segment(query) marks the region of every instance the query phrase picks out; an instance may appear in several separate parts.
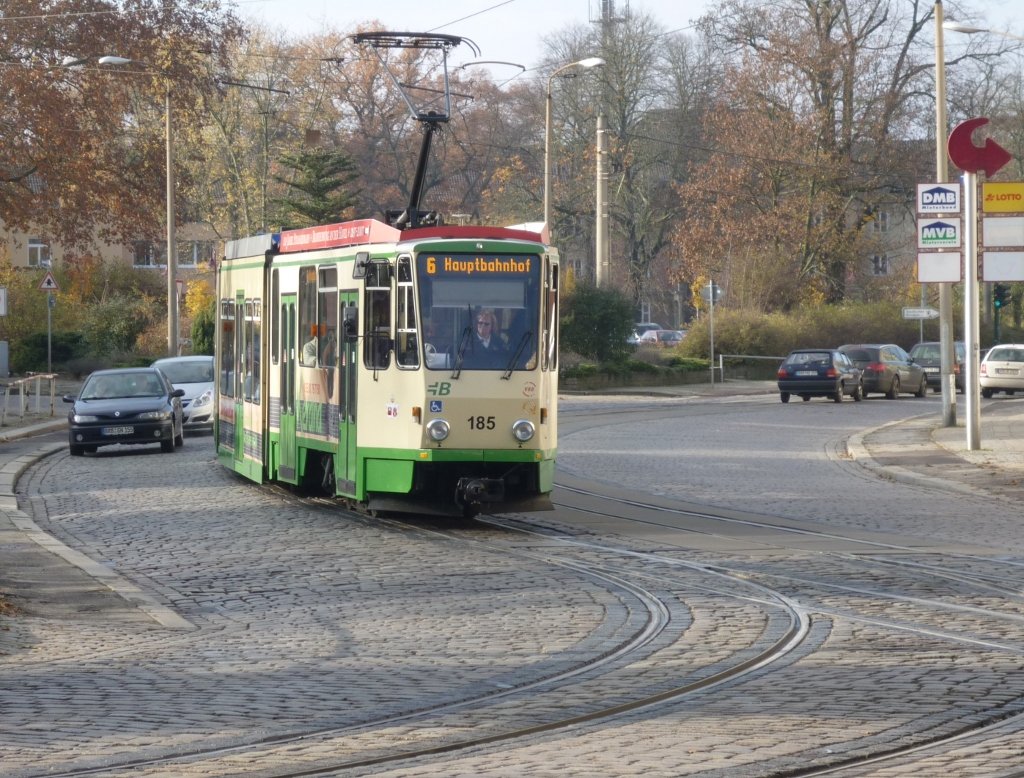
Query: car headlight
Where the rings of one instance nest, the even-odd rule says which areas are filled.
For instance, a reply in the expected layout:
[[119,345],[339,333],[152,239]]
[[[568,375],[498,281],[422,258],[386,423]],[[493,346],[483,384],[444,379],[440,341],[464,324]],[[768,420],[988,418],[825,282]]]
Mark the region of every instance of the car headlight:
[[137,418],[140,420],[165,420],[171,418],[171,412],[167,411],[147,411],[139,414]]
[[450,426],[447,421],[440,419],[432,419],[426,426],[427,435],[435,442],[440,442],[446,440],[450,433]]
[[192,404],[193,408],[201,407],[212,403],[213,397],[213,389],[207,389],[194,400]]
[[532,422],[526,419],[518,419],[512,426],[512,434],[519,442],[524,443],[532,439],[535,434],[535,428]]
[[94,423],[99,421],[99,417],[94,415],[75,414],[72,418],[74,423]]

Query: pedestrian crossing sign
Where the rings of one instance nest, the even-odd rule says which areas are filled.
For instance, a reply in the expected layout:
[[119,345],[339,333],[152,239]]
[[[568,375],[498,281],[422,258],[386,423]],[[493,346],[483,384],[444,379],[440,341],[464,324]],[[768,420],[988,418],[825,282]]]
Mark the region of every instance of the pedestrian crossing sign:
[[48,271],[39,286],[39,289],[45,291],[58,291],[59,288],[51,272]]

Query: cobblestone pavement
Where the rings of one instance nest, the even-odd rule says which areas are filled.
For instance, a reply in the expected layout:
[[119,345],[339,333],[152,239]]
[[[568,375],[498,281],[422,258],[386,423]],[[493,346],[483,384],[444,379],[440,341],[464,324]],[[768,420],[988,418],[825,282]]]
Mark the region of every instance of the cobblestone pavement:
[[[0,620],[0,759],[8,776],[28,776],[247,742],[266,736],[348,726],[415,708],[409,700],[452,700],[528,683],[586,645],[624,604],[604,587],[547,564],[469,546],[453,558],[451,545],[412,531],[292,505],[216,467],[210,436],[191,436],[173,456],[152,448],[70,459],[64,437],[42,443],[8,434],[0,446],[0,591],[22,593],[23,616]],[[932,479],[987,499],[997,477],[1002,498],[1012,498],[1023,420],[1015,402],[985,406],[981,452],[958,451],[958,430],[941,431],[929,416],[853,433],[829,454],[897,480]],[[726,727],[736,710],[708,700],[690,712],[624,722],[615,727],[616,744],[630,743],[626,758],[630,774],[669,775],[714,770],[742,749],[758,750],[756,688],[743,718]],[[480,759],[455,759],[442,768],[386,771],[395,775],[609,775],[601,756],[610,733],[597,729],[555,745],[535,743]],[[863,623],[846,627],[893,662],[848,691],[851,716],[877,683],[904,675],[903,644]],[[963,651],[957,682],[966,689],[984,684],[1011,703],[1022,691],[998,687],[991,679],[1017,665],[1015,657],[983,678],[981,652]],[[801,748],[814,740],[815,691],[792,687]],[[981,775],[994,758],[991,747],[972,757],[981,773],[946,767],[941,775]],[[689,435],[662,422],[640,430],[641,438]],[[906,676],[907,694],[928,696],[929,678]],[[937,643],[928,655],[946,662],[949,647]],[[822,729],[855,726],[839,719],[819,722]],[[241,757],[232,774],[255,775]],[[1008,764],[1018,757],[1010,734],[1006,747]],[[131,774],[178,774],[141,766]],[[744,393],[771,393],[771,387],[751,385]],[[180,502],[180,483],[191,485],[187,502]],[[779,746],[765,739],[760,746],[767,755]],[[761,711],[766,721],[779,716],[776,707]],[[920,512],[924,523],[941,499]],[[828,647],[831,638],[820,632],[815,643]],[[581,437],[576,457],[588,451]],[[668,476],[655,486],[672,487]]]

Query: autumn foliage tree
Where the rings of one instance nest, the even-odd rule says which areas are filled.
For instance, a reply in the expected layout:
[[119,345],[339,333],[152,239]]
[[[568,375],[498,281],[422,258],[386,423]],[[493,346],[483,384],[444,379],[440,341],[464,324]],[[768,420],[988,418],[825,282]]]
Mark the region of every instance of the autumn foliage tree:
[[[196,0],[122,0],[116,3],[99,0],[8,0],[0,10],[0,99],[5,107],[0,117],[0,220],[9,228],[28,229],[82,253],[96,248],[96,240],[126,243],[147,227],[158,233],[165,167],[162,122],[165,90],[187,97],[213,87],[208,78],[209,67],[241,32],[235,17],[215,4]],[[138,61],[120,72],[98,65],[100,56],[114,55]],[[174,119],[187,118],[192,99],[182,99]]]
[[747,0],[727,0],[715,17],[705,20],[717,41],[731,52],[730,78],[707,118],[707,137],[714,139],[713,152],[682,189],[689,217],[676,231],[681,276],[694,277],[700,269],[716,268],[736,302],[765,309],[785,308],[802,301],[843,301],[849,277],[857,272],[867,218],[880,203],[906,208],[914,183],[927,173],[928,157],[916,152],[907,130],[934,110],[922,97],[930,92],[926,78],[932,71],[931,42],[921,40],[931,18],[931,6],[896,6],[883,0],[784,0],[768,6]]

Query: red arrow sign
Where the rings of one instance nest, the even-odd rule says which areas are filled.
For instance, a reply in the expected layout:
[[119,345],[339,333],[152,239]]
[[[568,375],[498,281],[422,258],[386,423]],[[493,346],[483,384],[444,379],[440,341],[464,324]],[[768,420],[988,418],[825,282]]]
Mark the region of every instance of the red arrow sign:
[[989,119],[980,117],[967,120],[956,126],[950,134],[947,145],[949,156],[958,167],[967,172],[976,173],[981,169],[990,177],[1011,160],[1011,154],[990,138],[986,139],[984,145],[980,147],[975,145],[972,137],[975,130],[989,123]]

